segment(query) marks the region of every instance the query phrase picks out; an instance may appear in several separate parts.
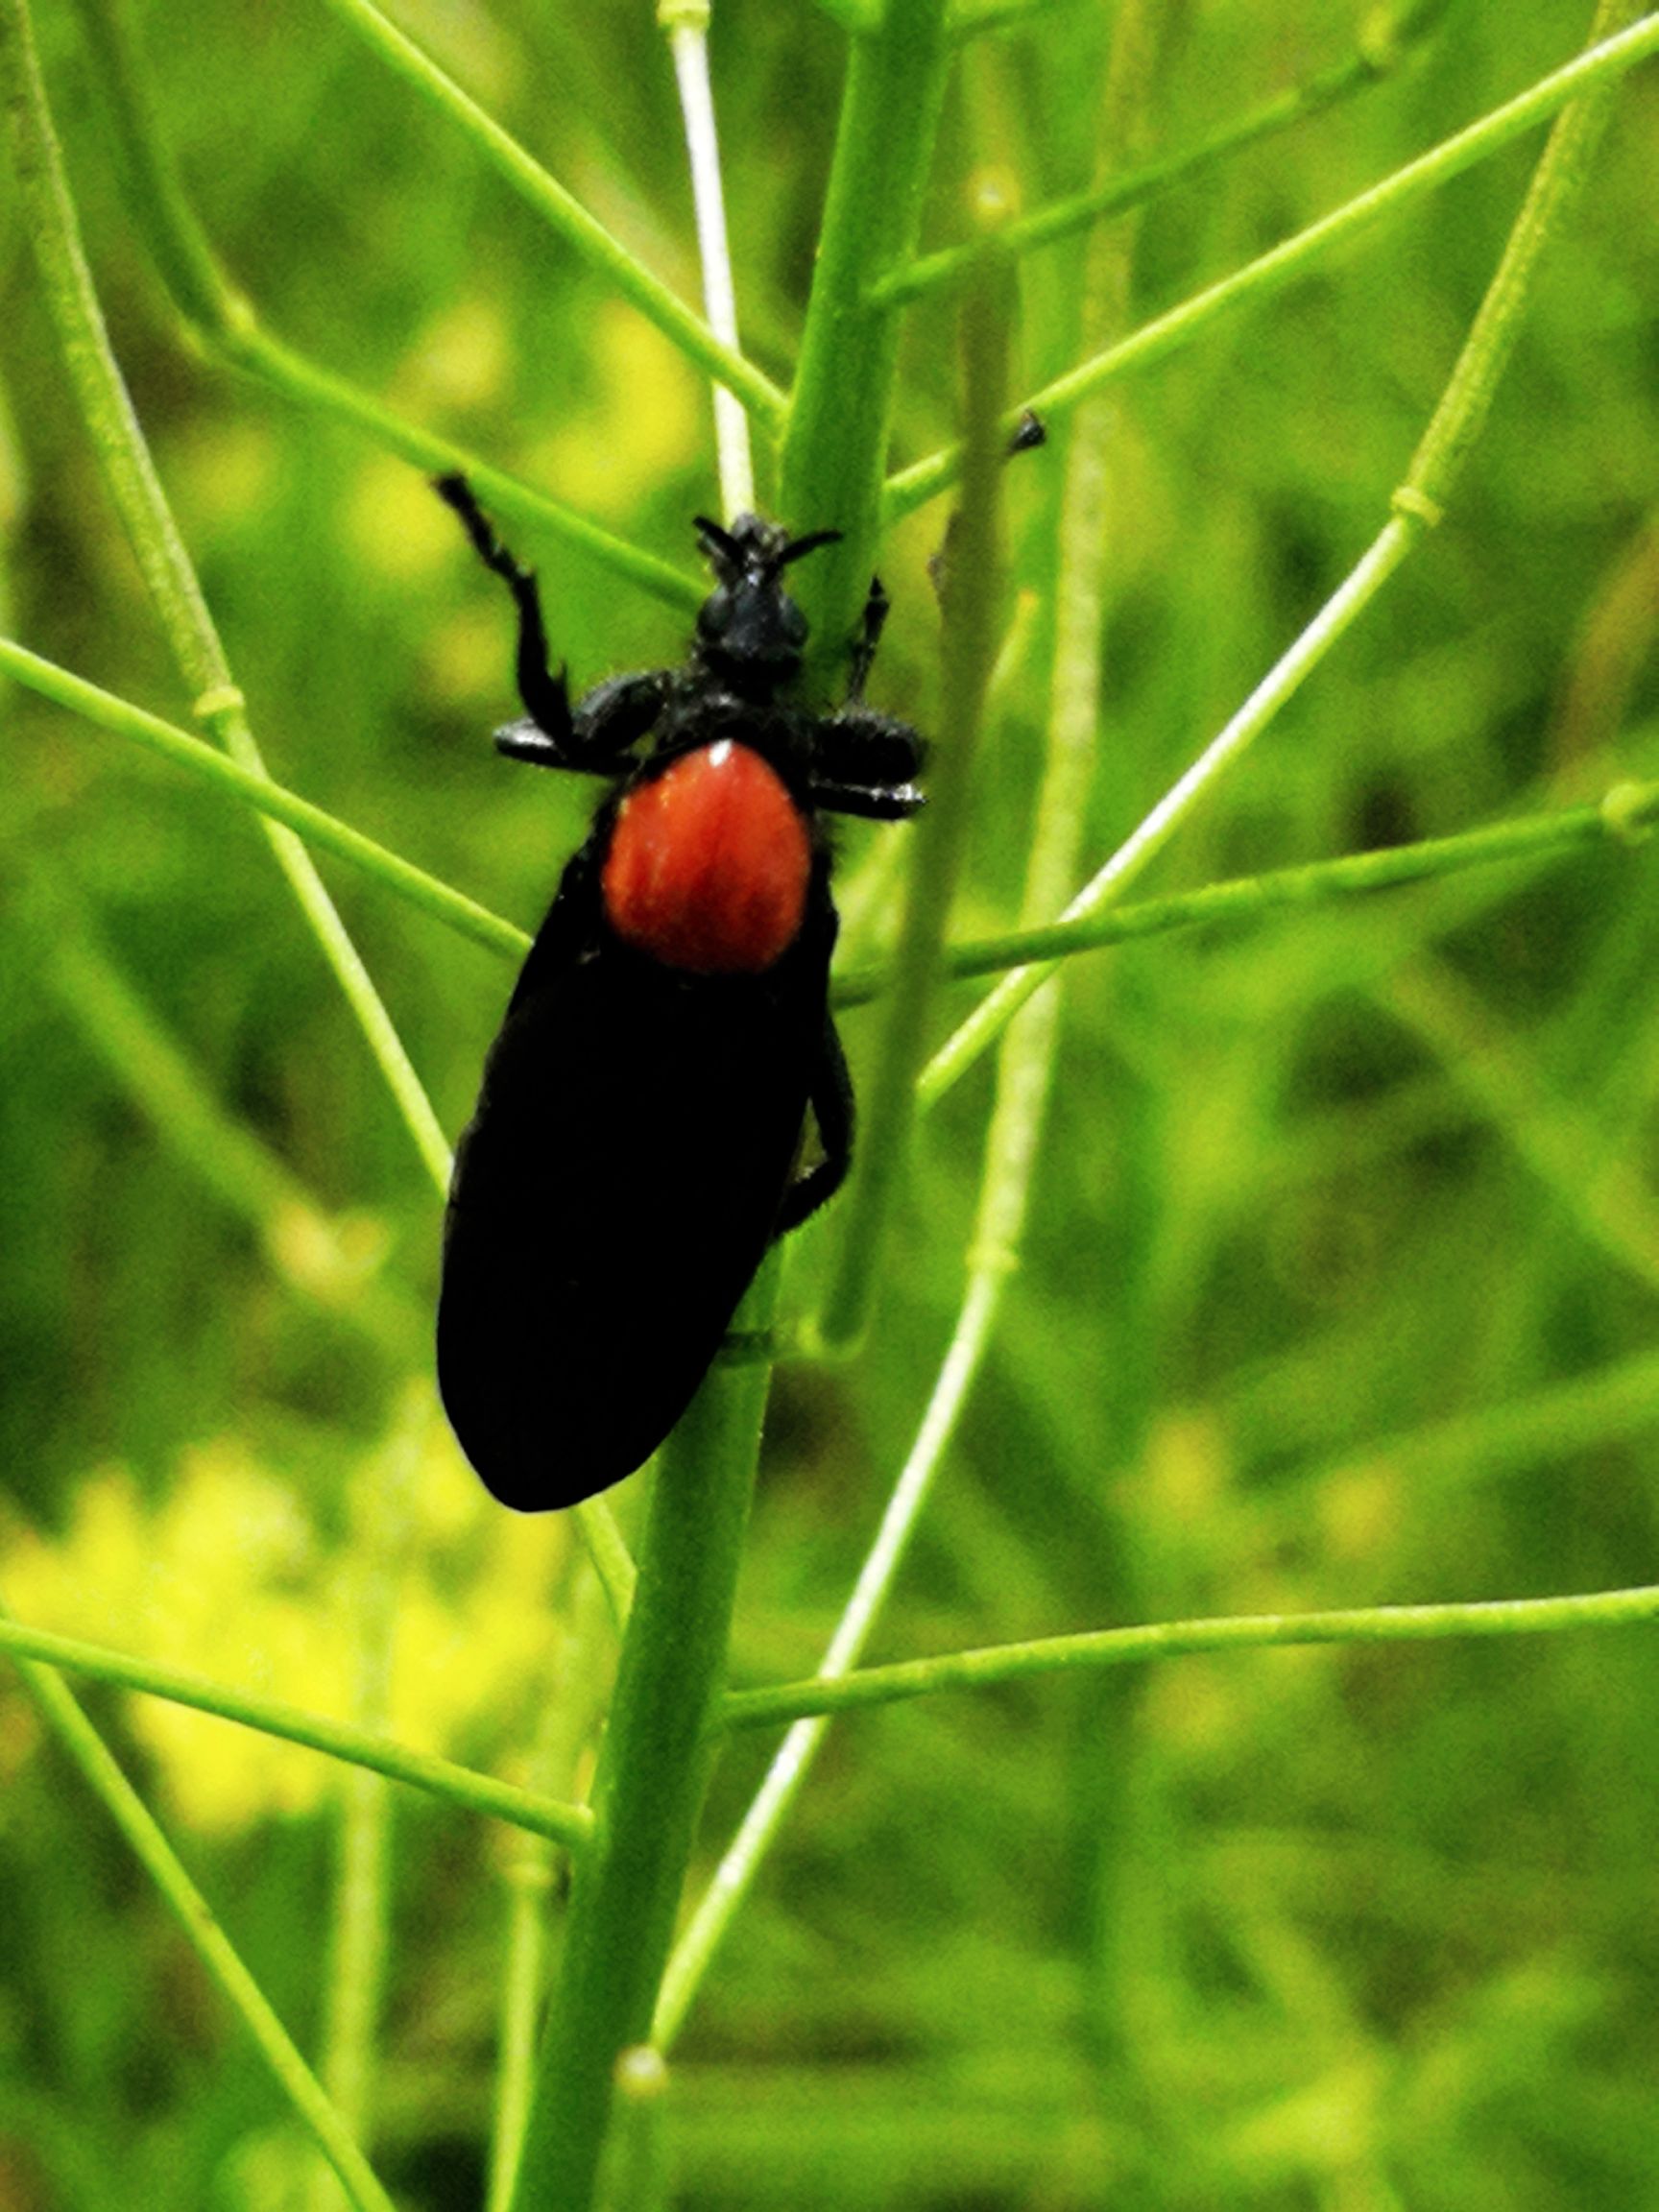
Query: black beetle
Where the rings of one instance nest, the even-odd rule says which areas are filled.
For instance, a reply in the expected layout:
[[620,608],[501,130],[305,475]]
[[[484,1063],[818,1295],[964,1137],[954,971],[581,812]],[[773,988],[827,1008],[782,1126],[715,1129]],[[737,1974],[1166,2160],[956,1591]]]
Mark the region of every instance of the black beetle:
[[[786,568],[838,534],[797,537],[752,515],[694,524],[714,576],[685,665],[611,678],[571,708],[563,670],[551,672],[536,578],[502,544],[462,476],[437,480],[481,559],[512,590],[518,615],[517,684],[528,717],[496,733],[496,747],[516,759],[614,779],[529,951],[486,1065],[476,1112],[460,1142],[445,1218],[437,1368],[445,1408],[469,1459],[496,1499],[522,1511],[573,1505],[634,1472],[658,1447],[690,1403],[771,1240],[805,1221],[840,1185],[850,1161],[854,1096],[827,999],[836,926],[822,812],[901,820],[920,806],[921,738],[861,699],[887,604],[873,581],[843,708],[822,715],[781,697],[800,672],[808,625],[783,585]],[[808,1112],[821,1156],[802,1166]]]

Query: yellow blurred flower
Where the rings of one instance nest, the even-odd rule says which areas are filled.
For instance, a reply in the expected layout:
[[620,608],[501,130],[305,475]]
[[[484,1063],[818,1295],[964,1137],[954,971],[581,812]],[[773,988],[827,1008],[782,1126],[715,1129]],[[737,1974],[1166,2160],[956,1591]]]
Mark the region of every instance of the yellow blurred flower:
[[[185,1453],[167,1495],[148,1501],[126,1469],[105,1468],[84,1483],[60,1538],[24,1531],[0,1548],[0,1584],[17,1620],[203,1673],[230,1686],[374,1727],[417,1748],[458,1756],[522,1719],[526,1695],[544,1694],[553,1620],[550,1595],[568,1541],[562,1522],[510,1517],[492,1505],[462,1461],[424,1387],[413,1420],[407,1407],[388,1441],[345,1474],[359,1494],[343,1537],[320,1527],[302,1500],[239,1439],[223,1438]],[[303,1748],[149,1695],[130,1698],[132,1731],[156,1762],[172,1816],[197,1831],[228,1836],[271,1815],[310,1814],[327,1797],[336,1772],[329,1761]],[[385,1716],[352,1713],[352,1684],[366,1672],[361,1644],[378,1619],[392,1623],[379,1660],[387,1680]],[[379,1605],[364,1599],[375,1577],[392,1577]],[[400,1482],[391,1467],[395,1451],[406,1472]]]

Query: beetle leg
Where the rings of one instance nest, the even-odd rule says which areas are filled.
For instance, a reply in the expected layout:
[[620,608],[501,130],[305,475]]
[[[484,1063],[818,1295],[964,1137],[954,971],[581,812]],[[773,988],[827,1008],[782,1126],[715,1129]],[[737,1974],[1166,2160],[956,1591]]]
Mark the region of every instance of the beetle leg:
[[[434,489],[458,516],[481,563],[508,585],[519,618],[516,679],[530,722],[551,741],[546,749],[502,748],[545,764],[571,765],[569,758],[549,759],[549,755],[566,755],[572,750],[574,731],[565,669],[551,670],[536,572],[517,561],[499,539],[464,475],[451,473],[434,479]],[[513,725],[516,734],[524,726]]]
[[924,802],[915,782],[926,757],[926,742],[910,726],[878,710],[855,703],[815,724],[811,744],[810,794],[815,806],[874,819],[901,819],[916,811]]
[[672,678],[668,671],[650,671],[610,679],[588,694],[569,716],[569,733],[562,738],[548,733],[537,719],[519,719],[494,732],[495,748],[504,755],[533,765],[603,775],[615,774],[630,751],[657,721],[668,697]]
[[873,574],[857,632],[854,636],[850,658],[848,701],[851,706],[861,702],[865,684],[889,613],[890,602],[878,575]]
[[836,1192],[846,1176],[852,1156],[854,1094],[850,1073],[833,1022],[827,1017],[822,1050],[809,1099],[824,1157],[792,1183],[783,1195],[774,1226],[774,1237],[781,1237],[802,1224]]
[[815,779],[812,789],[813,804],[818,809],[874,821],[897,821],[909,819],[926,805],[926,794],[914,783],[891,783],[872,784],[829,782]]
[[672,673],[665,669],[616,676],[598,685],[581,701],[574,713],[574,748],[586,766],[589,758],[613,764],[648,733],[662,713],[672,687]]

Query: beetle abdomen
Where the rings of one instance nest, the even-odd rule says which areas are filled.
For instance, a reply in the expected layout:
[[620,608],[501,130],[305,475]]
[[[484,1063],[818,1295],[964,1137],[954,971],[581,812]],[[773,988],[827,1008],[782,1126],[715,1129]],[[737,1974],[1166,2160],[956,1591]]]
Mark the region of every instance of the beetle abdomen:
[[767,1246],[791,1176],[824,1027],[830,923],[786,959],[787,977],[685,977],[624,949],[542,972],[517,999],[490,1057],[477,1113],[461,1144],[448,1212],[438,1328],[439,1381],[446,1411],[470,1462],[498,1501],[525,1511],[574,1503],[630,1474],[654,1451],[689,1403]]

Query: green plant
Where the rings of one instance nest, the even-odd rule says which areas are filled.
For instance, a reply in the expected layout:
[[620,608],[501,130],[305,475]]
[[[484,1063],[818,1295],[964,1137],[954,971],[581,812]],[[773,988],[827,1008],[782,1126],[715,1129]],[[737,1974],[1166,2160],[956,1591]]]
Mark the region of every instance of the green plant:
[[[613,2200],[662,2200],[663,2056],[682,2026],[824,1743],[830,1715],[1045,1671],[1086,1677],[1072,1714],[1076,2001],[1044,1995],[1030,1936],[989,1949],[1000,1860],[1011,1908],[1033,1827],[1054,1839],[1014,1784],[1035,1705],[991,1707],[972,1750],[950,1732],[897,1738],[885,1787],[912,1816],[890,1918],[902,1927],[956,1893],[942,1980],[832,1879],[825,1929],[879,1953],[881,1994],[851,2046],[928,2050],[945,2077],[930,2168],[906,2121],[925,2064],[858,2164],[856,2115],[792,2168],[782,2139],[733,2120],[700,2169],[691,2104],[679,2121],[700,2202],[1578,2202],[1611,2172],[1627,2201],[1655,2177],[1636,2122],[1592,2150],[1575,2136],[1641,2078],[1597,2053],[1639,2010],[1640,1974],[1539,1942],[1508,1978],[1487,1960],[1466,2017],[1439,1983],[1421,2064],[1402,2057],[1401,2011],[1355,1993],[1401,1962],[1350,1925],[1329,1958],[1285,1902],[1269,1844],[1234,1818],[1234,1861],[1206,1857],[1204,1795],[1263,1757],[1308,1825],[1303,1877],[1340,1857],[1341,1814],[1428,1851],[1401,1809],[1524,1826],[1527,1763],[1556,1754],[1520,1721],[1507,1729],[1508,1789],[1480,1792],[1486,1719],[1411,1711],[1405,1748],[1387,1748],[1389,1697],[1455,1700],[1445,1669],[1434,1691],[1361,1669],[1375,1647],[1647,1622],[1659,1588],[1613,1564],[1642,1551],[1641,1439],[1655,1410],[1645,1303],[1659,1281],[1659,1223],[1641,1173],[1653,1027],[1641,990],[1658,800],[1642,734],[1612,743],[1635,683],[1651,540],[1638,536],[1597,597],[1573,492],[1650,499],[1656,475],[1637,375],[1551,475],[1543,441],[1510,451],[1461,571],[1425,547],[1477,481],[1467,467],[1622,83],[1659,47],[1659,20],[1604,0],[1577,60],[1537,69],[1476,122],[1414,134],[1398,101],[1385,127],[1382,180],[1253,258],[1238,239],[1278,228],[1271,159],[1452,47],[1438,100],[1493,66],[1477,32],[1434,5],[1385,10],[1333,40],[1293,90],[1198,122],[1164,10],[1125,0],[1107,33],[1081,10],[837,0],[847,70],[798,346],[775,152],[764,129],[768,71],[827,84],[842,66],[811,18],[752,28],[737,267],[753,266],[765,353],[794,361],[786,383],[737,349],[694,9],[664,12],[691,128],[708,321],[618,239],[665,189],[638,25],[516,24],[548,83],[571,88],[547,121],[619,204],[610,228],[368,0],[328,1],[387,71],[335,45],[267,119],[227,59],[252,29],[232,13],[190,60],[227,108],[280,126],[240,178],[243,252],[267,242],[296,315],[316,319],[325,223],[284,234],[282,132],[316,116],[392,145],[413,111],[426,173],[373,196],[372,169],[337,153],[343,202],[404,252],[398,187],[431,219],[493,173],[525,201],[580,275],[545,276],[541,229],[479,284],[452,217],[394,279],[334,280],[325,320],[372,358],[361,377],[278,337],[228,275],[186,192],[119,0],[78,0],[124,216],[143,237],[180,324],[208,358],[249,373],[201,453],[171,438],[203,531],[245,594],[229,655],[125,394],[53,135],[27,0],[0,0],[19,234],[36,260],[67,407],[29,380],[47,455],[64,423],[90,439],[182,692],[211,743],[139,706],[141,647],[109,689],[1,640],[0,672],[263,818],[405,1138],[400,1155],[336,1072],[321,996],[282,1001],[268,1027],[250,1017],[252,980],[293,966],[276,917],[244,936],[253,872],[204,884],[212,828],[156,830],[167,786],[142,786],[135,831],[83,783],[69,723],[13,693],[28,768],[6,839],[19,964],[250,1239],[230,1259],[139,1212],[128,1225],[137,1261],[189,1283],[232,1278],[228,1328],[188,1329],[175,1300],[101,1368],[124,1417],[78,1405],[41,1446],[50,1389],[22,1395],[26,1492],[115,1445],[160,1498],[180,1444],[205,1425],[285,1469],[347,1577],[354,1715],[349,1724],[31,1622],[0,1625],[43,1723],[83,1767],[327,2160],[349,2202],[389,2201],[367,2160],[394,1855],[386,1778],[523,1831],[512,1862],[490,2199],[494,2207],[592,2202],[609,2128]],[[356,479],[397,509],[349,546],[329,517],[343,476],[373,446],[421,469],[463,467],[555,585],[577,668],[627,656],[635,623],[685,622],[687,490],[678,450],[609,528],[493,464],[516,416],[508,335],[575,392],[606,348],[609,293],[721,383],[721,493],[846,534],[802,575],[821,647],[849,630],[885,531],[914,611],[933,496],[961,481],[937,707],[942,742],[902,919],[879,966],[879,854],[854,879],[842,997],[881,1001],[866,1044],[856,1185],[789,1265],[756,1286],[746,1334],[661,1455],[640,1528],[587,1506],[580,1558],[553,1533],[531,1586],[445,1586],[440,1524],[420,1520],[445,1447],[433,1429],[420,1290],[461,1105],[453,1009],[481,983],[467,944],[511,956],[524,935],[443,878],[496,858],[418,793],[442,717],[413,683],[393,701],[357,593],[414,602],[397,637],[428,686],[445,656],[419,630],[457,580],[416,475]],[[268,1997],[72,1697],[60,1670],[236,1720],[323,1750],[351,1771],[342,1802],[333,1953],[320,2007],[278,1907],[254,1917]],[[536,1695],[492,1677],[497,1722],[515,1752],[534,1743],[530,1789],[394,1737],[393,1642],[437,1621],[524,1650],[526,1611],[553,1648]],[[795,1444],[738,1674],[796,1675],[781,1687],[725,1687],[769,1358],[831,1439]],[[1307,1690],[1247,1709],[1232,1676],[1134,1703],[1103,1672],[1114,1664],[1318,1642],[1350,1647]],[[1597,260],[1547,321],[1521,420],[1647,325]],[[1382,223],[1551,123],[1525,196],[1446,222],[1426,275]],[[1502,1468],[1607,1459],[1622,1502],[1610,1527],[1564,1531],[1479,1486]],[[1159,426],[1196,467],[1238,425],[1213,518],[1156,461],[1133,374],[1238,338]],[[267,2201],[306,2174],[280,2140],[256,2157],[238,2092],[192,2139],[194,2169],[230,2202]],[[1524,651],[1551,576],[1529,570],[1526,616],[1482,590],[1520,558],[1515,515],[1605,613],[1578,643]],[[947,1463],[955,1485],[902,1647],[938,1656],[859,1666]],[[95,2202],[126,2138],[101,2121],[89,2173],[21,2096],[1,2124],[67,2201]],[[805,1654],[866,1471],[899,1465],[852,1594],[816,1666]],[[451,930],[411,953],[389,902],[363,906],[362,956],[307,854],[328,854]],[[214,505],[259,386],[295,402],[258,500]],[[1608,1762],[1659,1726],[1647,1693],[1593,1639]],[[1075,1060],[1052,1101],[1070,956],[1166,938],[1112,984],[1081,982]],[[940,2059],[961,1986],[1006,1975],[1007,2046]],[[1055,442],[1003,478],[1008,352],[1040,361],[1030,394]],[[530,899],[552,875],[544,803],[502,800],[493,824]],[[34,612],[69,661],[102,665],[71,559]],[[1550,1594],[1392,1605],[1330,1601],[1423,1584],[1452,1551],[1480,1586]],[[551,1853],[573,1862],[549,2027],[533,2069]],[[887,474],[894,427],[937,444],[953,413],[955,298],[964,302],[966,440]],[[443,2180],[407,2095],[398,2193],[413,2202],[469,2201]],[[506,659],[497,623],[450,689],[481,722]],[[883,1328],[860,1383],[863,1450],[836,1451],[836,1424],[883,1283]],[[1243,264],[1130,328],[1138,281]],[[1511,729],[1568,655],[1575,688],[1519,760]],[[943,976],[1002,978],[926,1055]],[[1471,1942],[1431,1868],[1397,1916]],[[1284,396],[1369,379],[1334,437]],[[739,1731],[791,1723],[741,1813]],[[292,788],[266,774],[247,697],[287,723]],[[949,1092],[994,1051],[996,1088],[983,1141]],[[321,2086],[279,2024],[285,1994],[322,2017]],[[707,1832],[731,1836],[710,1879],[695,1865],[712,1753],[731,1738]],[[131,1551],[167,1509],[97,1491]],[[1310,678],[1301,756],[1257,746]],[[445,334],[431,301],[478,282],[485,322]],[[984,1847],[959,1866],[927,1808],[943,1796]],[[1164,600],[1129,538],[1138,518],[1166,564],[1192,573]],[[324,1204],[290,1162],[368,1199],[378,1226]],[[1196,181],[1217,235],[1183,230],[1166,196]],[[1148,154],[1180,84],[1191,152]],[[998,503],[1022,592],[1011,624],[999,591]],[[12,1579],[42,1588],[51,1546],[19,1540]],[[1200,880],[1130,900],[1166,853]],[[37,512],[81,523],[75,462]],[[243,1421],[244,1328],[271,1403]],[[1305,1705],[1327,1751],[1286,1781]],[[1523,2089],[1566,2116],[1535,2129],[1502,2108]],[[792,1956],[750,1989],[757,2042]],[[207,1348],[204,1388],[170,1374],[180,1340]],[[1187,950],[1176,932],[1217,920],[1263,925]],[[1433,558],[1443,564],[1405,614],[1389,591]],[[1386,283],[1337,259],[1372,232]],[[259,1318],[268,1268],[296,1318]],[[1620,1898],[1624,1860],[1600,1861],[1603,1901]]]

